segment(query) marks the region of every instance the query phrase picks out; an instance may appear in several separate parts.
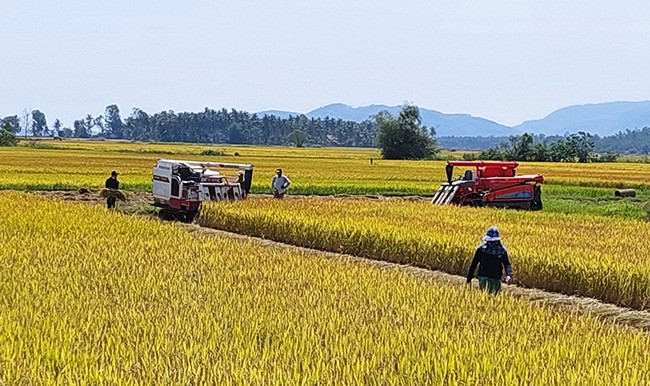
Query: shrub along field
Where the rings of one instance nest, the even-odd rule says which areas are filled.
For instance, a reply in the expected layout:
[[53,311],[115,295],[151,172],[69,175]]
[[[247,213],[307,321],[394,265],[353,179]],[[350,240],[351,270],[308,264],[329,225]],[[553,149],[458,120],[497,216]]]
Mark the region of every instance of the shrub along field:
[[[601,321],[593,317],[563,312],[503,294],[496,297],[414,276],[403,271],[342,259],[325,259],[315,252],[299,252],[243,241],[191,234],[176,225],[108,212],[101,207],[48,200],[24,193],[0,192],[0,202],[6,213],[0,217],[0,343],[0,384],[53,384],[107,383],[116,384],[443,384],[492,385],[515,384],[542,385],[639,385],[647,382],[650,371],[649,335]],[[224,210],[244,209],[251,215],[256,207],[269,202],[250,201],[250,210],[240,205],[219,206]],[[504,230],[511,242],[515,260],[520,258],[513,228],[507,225]],[[388,207],[392,218],[400,223],[399,207]],[[374,209],[361,206],[356,212],[372,213]],[[593,239],[591,243],[600,249],[600,241]]]
[[398,200],[377,200],[317,198],[295,198],[282,201],[267,199],[250,199],[245,202],[214,204],[204,207],[200,220],[201,225],[246,234],[260,236],[292,244],[400,263],[416,265],[457,274],[466,274],[474,251],[486,229],[493,224],[500,228],[515,268],[515,281],[522,285],[557,292],[593,297],[608,302],[639,309],[650,309],[650,253],[646,242],[650,237],[650,225],[645,222],[594,216],[576,216],[552,213],[436,206],[427,203]]
[[[381,160],[377,149],[323,148],[295,148],[240,146],[218,146],[179,144],[157,144],[108,141],[100,142],[67,140],[63,141],[24,141],[19,148],[0,148],[0,189],[37,190],[63,190],[102,187],[111,170],[119,170],[124,189],[150,191],[152,166],[159,157],[254,164],[253,193],[269,193],[270,180],[276,168],[281,167],[294,182],[290,194],[411,195],[432,196],[445,178],[443,161],[393,161]],[[546,211],[554,212],[611,215],[640,219],[648,217],[647,201],[650,197],[650,164],[616,163],[606,164],[522,163],[518,173],[542,173],[547,182],[543,188],[543,197]],[[635,187],[640,190],[637,198],[621,200],[613,197],[613,187]],[[444,153],[445,158],[461,158],[461,153]],[[209,153],[222,155],[204,156]]]

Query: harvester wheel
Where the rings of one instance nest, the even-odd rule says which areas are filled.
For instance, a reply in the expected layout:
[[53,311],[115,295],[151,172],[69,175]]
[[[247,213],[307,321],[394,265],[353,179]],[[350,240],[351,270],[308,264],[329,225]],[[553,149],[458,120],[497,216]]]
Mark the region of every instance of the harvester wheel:
[[174,209],[164,208],[159,211],[159,218],[166,221],[177,221],[187,223],[191,223],[195,218],[198,212],[194,211],[182,211]]
[[474,193],[466,196],[465,196],[460,204],[462,206],[480,207],[483,206],[483,202],[482,197],[478,194]]
[[174,210],[164,208],[160,210],[158,214],[160,219],[167,221],[172,221],[176,219],[176,214]]
[[194,220],[197,214],[197,212],[195,211],[189,211],[185,213],[184,218],[180,221],[187,223],[192,223]]

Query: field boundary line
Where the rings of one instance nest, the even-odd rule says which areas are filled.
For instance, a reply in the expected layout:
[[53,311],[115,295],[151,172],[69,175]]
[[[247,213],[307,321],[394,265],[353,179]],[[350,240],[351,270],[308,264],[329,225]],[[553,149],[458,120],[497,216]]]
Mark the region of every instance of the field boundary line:
[[[635,310],[608,303],[592,298],[568,295],[536,289],[504,284],[501,289],[505,293],[537,303],[554,307],[566,311],[573,311],[583,314],[594,316],[605,321],[650,333],[650,312]],[[205,227],[195,224],[180,224],[181,228],[189,232],[214,237],[222,237],[253,242],[265,246],[299,251],[322,256],[329,259],[344,260],[367,264],[382,269],[398,269],[415,276],[457,286],[464,286],[466,281],[465,277],[444,272],[403,264],[394,263],[351,255],[304,247],[249,235]],[[475,280],[471,288],[476,289],[477,285]]]

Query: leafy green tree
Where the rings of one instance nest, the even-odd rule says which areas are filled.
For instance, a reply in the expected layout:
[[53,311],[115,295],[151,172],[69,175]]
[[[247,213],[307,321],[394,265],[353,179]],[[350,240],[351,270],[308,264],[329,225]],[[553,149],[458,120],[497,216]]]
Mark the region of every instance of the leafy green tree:
[[643,127],[642,129],[634,130],[629,129],[624,132],[621,131],[614,135],[601,138],[594,136],[595,147],[595,151],[602,153],[608,152],[622,154],[650,154],[650,127]]
[[103,116],[100,115],[92,119],[92,128],[96,127],[97,128],[99,129],[100,133],[100,135],[105,136],[105,129],[103,121]]
[[305,132],[299,130],[295,130],[289,134],[289,141],[297,147],[303,147],[306,142],[307,138],[307,136]]
[[594,149],[595,145],[593,139],[593,135],[582,131],[575,134],[573,134],[568,137],[566,141],[567,141],[568,150],[571,156],[575,158],[579,163],[585,163],[589,161],[592,156]]
[[44,113],[37,109],[32,111],[32,123],[31,127],[33,136],[40,136],[47,135],[49,130],[47,125],[46,118]]
[[235,144],[240,144],[244,143],[244,137],[242,132],[242,128],[239,124],[235,124],[230,126],[228,134],[228,143]]
[[53,126],[53,132],[55,137],[61,136],[61,126],[62,126],[60,121],[57,117],[57,119],[55,119]]
[[59,133],[60,137],[65,138],[70,138],[74,136],[74,132],[68,127],[63,127],[60,131]]
[[551,160],[550,159],[548,146],[545,142],[536,143],[533,149],[533,155],[532,160],[537,161],[543,162]]
[[491,148],[487,150],[481,151],[478,157],[481,160],[488,160],[501,161],[506,159],[506,156],[504,152],[497,147],[493,148]]
[[92,136],[92,128],[93,128],[95,124],[94,125],[95,120],[91,114],[87,114],[83,121],[86,132],[88,133],[89,137]]
[[506,157],[511,160],[518,160],[525,161],[532,160],[534,156],[534,141],[532,136],[527,133],[522,134],[524,135],[516,136],[511,136],[509,140],[510,144],[506,153]]
[[0,147],[4,147],[15,146],[18,144],[18,139],[14,133],[3,129],[0,129]]
[[20,124],[19,119],[17,115],[11,115],[13,116],[8,116],[3,118],[1,121],[0,125],[0,129],[7,131],[14,134],[19,132],[20,130]]
[[88,129],[87,128],[86,122],[82,119],[78,120],[74,120],[74,137],[79,138],[90,138],[90,133]]
[[594,159],[594,144],[593,135],[583,132],[571,135],[565,138],[559,137],[554,137],[555,141],[548,145],[545,137],[538,137],[539,142],[535,144],[535,138],[531,135],[526,133],[520,136],[511,136],[508,141],[494,148],[481,152],[480,158],[488,160],[496,160],[535,161],[570,162],[588,162]]
[[155,141],[160,140],[154,131],[152,125],[152,119],[147,113],[140,109],[134,108],[131,115],[126,120],[126,133],[125,137],[131,139],[143,141],[149,140],[150,141]]
[[416,106],[405,105],[397,118],[385,111],[380,112],[375,118],[378,130],[378,143],[383,158],[388,159],[422,159],[426,157],[433,156],[437,152],[436,143],[427,133],[426,127],[422,126],[419,110]]
[[118,106],[113,104],[106,107],[105,110],[105,124],[106,134],[108,138],[112,138],[117,139],[124,138],[124,124],[121,118],[120,113]]
[[561,139],[554,142],[549,146],[548,153],[548,157],[550,161],[555,162],[573,162],[574,160],[570,153],[569,149],[565,140]]

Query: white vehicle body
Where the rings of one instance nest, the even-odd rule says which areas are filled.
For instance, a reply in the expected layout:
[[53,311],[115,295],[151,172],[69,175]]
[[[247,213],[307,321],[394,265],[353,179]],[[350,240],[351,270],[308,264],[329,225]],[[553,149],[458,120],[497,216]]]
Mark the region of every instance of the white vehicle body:
[[[200,208],[201,202],[206,201],[232,201],[243,200],[249,192],[252,178],[252,166],[245,164],[235,164],[212,162],[205,162],[159,159],[153,170],[153,188],[154,206],[161,207],[168,213],[173,213],[178,218],[191,221]],[[220,173],[216,168],[229,169],[237,169],[241,171],[237,177],[226,176]]]

